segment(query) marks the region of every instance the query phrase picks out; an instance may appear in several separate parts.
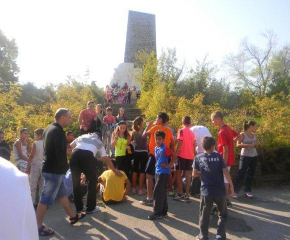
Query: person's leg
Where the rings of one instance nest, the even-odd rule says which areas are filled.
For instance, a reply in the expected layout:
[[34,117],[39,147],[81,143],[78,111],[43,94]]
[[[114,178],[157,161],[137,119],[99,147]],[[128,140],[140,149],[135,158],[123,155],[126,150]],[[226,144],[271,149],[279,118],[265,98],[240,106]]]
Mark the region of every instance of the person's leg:
[[191,181],[191,172],[193,171],[189,170],[187,170],[185,171],[186,185],[186,196],[189,197],[189,192]]
[[236,177],[235,183],[234,186],[234,192],[238,194],[243,184],[244,179],[246,175],[248,167],[249,167],[249,158],[247,157],[241,156],[239,164],[239,171]]
[[[166,216],[168,211],[168,206],[167,195],[166,191],[162,193],[165,195],[163,195],[164,197],[163,205],[162,214],[164,216]],[[171,172],[168,176],[168,174],[164,174],[164,185],[167,186],[169,176],[171,175]]]
[[122,171],[124,171],[122,159],[122,157],[118,156],[116,158],[116,164],[118,169]]
[[214,199],[216,204],[219,211],[219,213],[218,217],[219,217],[217,225],[217,235],[219,235],[225,240],[226,238],[226,234],[225,229],[227,218],[227,207],[226,200],[225,196],[221,196],[223,197],[215,197]]
[[139,190],[142,190],[143,191],[145,176],[145,170],[148,159],[148,153],[146,152],[142,152],[141,155],[140,165],[138,166],[140,166],[139,170],[140,174],[139,179]]
[[89,212],[94,210],[96,206],[96,192],[97,180],[95,163],[95,159],[92,153],[88,151],[86,151],[85,159],[81,162],[81,166],[80,166],[82,170],[85,175],[88,182],[88,187],[87,206],[87,211]]
[[176,170],[176,181],[177,185],[178,193],[180,196],[183,195],[182,182],[182,176],[181,178],[182,171],[180,170]]
[[132,177],[132,184],[133,190],[135,189],[136,191],[136,186],[139,169],[140,162],[141,158],[140,160],[140,155],[137,151],[136,153],[135,151],[134,156],[133,172]]
[[82,150],[74,150],[70,158],[70,166],[72,179],[73,185],[73,191],[74,201],[77,213],[83,210],[83,204],[81,191],[80,180],[81,175],[82,171],[79,165],[79,164],[83,159]]
[[31,166],[30,171],[29,179],[31,192],[32,201],[34,205],[37,204],[36,199],[36,195],[37,187],[38,183],[39,175],[38,169],[34,166]]
[[42,166],[38,168],[38,172],[39,178],[38,182],[39,190],[39,200],[40,200],[44,185],[44,179],[41,173]]
[[245,185],[245,192],[251,193],[251,188],[252,182],[255,172],[258,160],[258,157],[251,157],[249,161],[249,164],[246,178]]
[[153,176],[149,174],[146,174],[147,191],[147,197],[148,199],[152,199],[153,197]]
[[168,174],[156,174],[156,180],[154,189],[153,194],[153,209],[154,215],[162,215],[163,211],[167,212],[166,206],[164,209],[164,203],[166,203],[167,193],[166,195],[167,190],[168,176]]
[[75,217],[75,213],[71,208],[70,203],[67,196],[60,198],[59,200],[61,204],[65,210],[66,212],[69,216],[71,218]]
[[61,178],[58,176],[62,176],[61,175],[45,173],[43,172],[42,174],[45,180],[44,181],[44,185],[40,201],[38,205],[36,215],[38,228],[42,227],[43,223],[43,220],[47,210],[47,207],[52,205],[58,193],[61,183]]
[[200,207],[199,223],[200,231],[199,237],[204,240],[208,239],[208,233],[210,216],[210,212],[213,205],[214,200],[213,197],[207,197],[201,196]]
[[150,155],[150,156],[147,163],[145,171],[146,175],[147,191],[147,199],[152,199],[153,197],[153,176],[155,173],[155,166],[156,160],[154,155]]

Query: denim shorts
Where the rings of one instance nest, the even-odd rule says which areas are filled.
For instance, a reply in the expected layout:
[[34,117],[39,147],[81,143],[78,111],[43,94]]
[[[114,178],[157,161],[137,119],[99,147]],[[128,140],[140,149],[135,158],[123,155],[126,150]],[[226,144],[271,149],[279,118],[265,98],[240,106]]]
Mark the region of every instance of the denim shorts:
[[65,175],[55,174],[48,173],[42,172],[42,174],[44,178],[44,185],[40,201],[40,203],[44,205],[51,206],[53,203],[55,199],[59,199],[68,196],[67,190],[65,184],[65,180],[64,182]]

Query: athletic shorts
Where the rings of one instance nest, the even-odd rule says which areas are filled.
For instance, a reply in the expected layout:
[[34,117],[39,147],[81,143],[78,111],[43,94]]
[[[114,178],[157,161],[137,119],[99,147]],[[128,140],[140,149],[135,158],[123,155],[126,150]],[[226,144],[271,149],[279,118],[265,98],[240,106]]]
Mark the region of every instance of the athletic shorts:
[[148,159],[148,152],[136,152],[135,150],[134,155],[134,157],[133,172],[140,173],[145,173],[145,171]]
[[65,175],[58,174],[54,174],[42,172],[42,174],[44,178],[44,185],[40,201],[40,203],[44,205],[51,206],[53,203],[55,199],[59,199],[68,196],[67,190],[65,184]]
[[154,155],[150,154],[147,163],[145,170],[145,173],[153,176],[155,175],[155,170],[156,160]]
[[189,171],[193,169],[192,167],[193,163],[193,159],[185,159],[181,157],[178,157],[177,161],[176,170],[184,170]]
[[[225,176],[224,177],[224,183],[227,184],[229,183],[227,180]],[[230,174],[230,171],[231,167],[227,167]]]

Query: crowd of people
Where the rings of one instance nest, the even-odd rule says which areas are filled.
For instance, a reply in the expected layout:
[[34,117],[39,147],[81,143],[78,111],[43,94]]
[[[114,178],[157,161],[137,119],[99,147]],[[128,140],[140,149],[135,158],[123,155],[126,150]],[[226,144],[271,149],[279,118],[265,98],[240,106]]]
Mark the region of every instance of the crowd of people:
[[[58,198],[68,215],[70,223],[74,224],[89,214],[99,211],[96,202],[97,190],[105,204],[116,204],[126,201],[128,192],[147,196],[140,204],[153,206],[153,213],[148,216],[148,220],[156,220],[167,216],[168,210],[167,195],[171,195],[175,201],[190,201],[190,196],[200,193],[200,233],[197,239],[207,239],[210,214],[217,214],[219,218],[216,239],[226,239],[225,225],[227,217],[227,208],[232,206],[231,197],[237,198],[245,179],[245,195],[252,199],[251,184],[257,163],[257,151],[258,141],[255,135],[257,124],[253,121],[246,122],[243,127],[244,131],[240,133],[232,130],[224,121],[223,114],[219,111],[212,113],[211,118],[213,125],[220,128],[217,140],[217,150],[216,142],[206,126],[193,126],[190,116],[184,116],[182,120],[182,128],[178,129],[176,136],[174,130],[169,127],[169,116],[164,112],[158,113],[156,119],[147,123],[140,115],[134,121],[130,132],[124,108],[120,108],[117,117],[113,116],[112,108],[107,107],[105,112],[99,103],[94,110],[94,101],[88,101],[86,109],[81,111],[79,117],[80,135],[75,139],[72,131],[64,132],[64,128],[70,127],[71,115],[68,109],[62,108],[57,110],[55,114],[55,121],[45,129],[35,129],[34,134],[34,142],[31,146],[29,139],[29,130],[25,128],[21,129],[19,137],[13,145],[13,149],[15,164],[20,171],[29,175],[31,195],[36,211],[37,226],[39,236],[49,236],[54,234],[53,230],[43,225],[43,220],[49,206]],[[233,184],[229,172],[235,161],[234,143],[241,149],[240,168],[237,176]],[[0,156],[10,161],[10,149],[4,138],[4,132],[0,130]],[[111,140],[109,148],[105,148],[103,141],[107,125],[112,125]],[[72,210],[69,200],[74,202],[76,211]],[[87,194],[86,208],[84,207],[83,198]]]
[[108,84],[106,87],[105,92],[107,104],[113,103],[116,104],[130,104],[132,100],[133,101],[136,101],[140,96],[140,91],[137,91],[136,87],[134,86],[130,89],[126,82],[123,87],[121,87],[117,84],[113,84],[111,88]]

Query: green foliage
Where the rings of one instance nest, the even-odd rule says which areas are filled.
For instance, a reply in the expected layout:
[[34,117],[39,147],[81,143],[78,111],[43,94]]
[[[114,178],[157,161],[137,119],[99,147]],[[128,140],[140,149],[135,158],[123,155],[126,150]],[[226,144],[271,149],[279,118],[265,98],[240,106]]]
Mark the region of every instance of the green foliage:
[[0,123],[1,128],[5,131],[7,141],[11,144],[15,141],[19,134],[19,130],[24,127],[29,129],[32,138],[34,130],[38,128],[44,128],[54,121],[54,112],[60,107],[69,108],[72,114],[72,121],[69,127],[75,134],[79,134],[78,116],[81,110],[85,108],[88,101],[92,100],[98,103],[103,103],[104,95],[104,91],[97,87],[95,83],[89,84],[82,83],[72,79],[65,84],[62,84],[58,86],[47,86],[44,88],[37,88],[31,83],[20,85],[11,85],[10,89],[6,92],[0,90],[0,116],[1,114]]
[[[290,170],[290,111],[290,96],[280,93],[270,97],[264,96],[256,97],[250,89],[242,89],[230,92],[228,87],[223,80],[216,80],[213,74],[215,69],[206,61],[199,63],[187,78],[180,82],[176,82],[178,90],[177,93],[172,93],[171,89],[173,70],[179,68],[169,65],[178,63],[175,57],[168,66],[164,68],[164,62],[170,62],[165,59],[172,57],[172,51],[168,54],[162,55],[163,67],[159,68],[159,60],[153,66],[152,61],[148,61],[144,66],[155,71],[146,71],[146,79],[152,79],[154,84],[149,88],[142,92],[141,97],[138,102],[138,106],[142,109],[148,120],[155,119],[158,112],[163,111],[167,112],[170,117],[170,126],[176,130],[181,127],[181,123],[182,117],[187,115],[191,117],[193,123],[207,126],[216,139],[219,129],[212,125],[210,117],[211,113],[218,110],[223,112],[225,116],[225,122],[233,129],[239,132],[243,132],[243,125],[245,121],[251,120],[255,120],[258,124],[257,136],[260,142],[259,152],[262,169],[262,173],[267,174],[282,173]],[[240,150],[236,149],[236,156],[239,155]]]
[[18,55],[18,48],[14,39],[10,40],[6,37],[2,31],[0,29],[0,87],[6,92],[11,84],[15,84],[18,80],[18,79],[17,75],[19,71],[18,65],[17,67],[16,59]]

